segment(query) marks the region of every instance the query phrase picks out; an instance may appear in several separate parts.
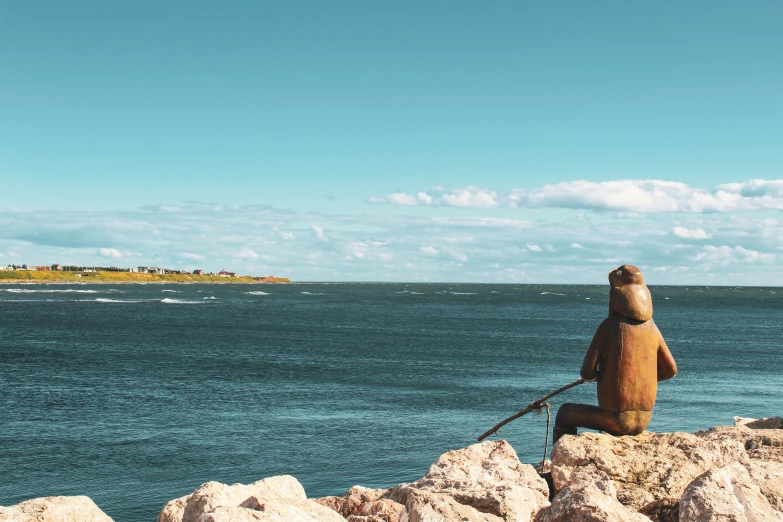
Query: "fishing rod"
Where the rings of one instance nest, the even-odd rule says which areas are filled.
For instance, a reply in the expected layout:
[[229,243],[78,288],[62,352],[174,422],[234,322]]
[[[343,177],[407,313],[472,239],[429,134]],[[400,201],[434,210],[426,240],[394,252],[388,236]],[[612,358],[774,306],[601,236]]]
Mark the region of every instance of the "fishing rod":
[[490,435],[496,434],[499,429],[508,423],[524,415],[533,411],[540,411],[544,406],[546,401],[552,397],[564,391],[587,382],[585,379],[581,378],[573,382],[560,388],[541,398],[530,403],[527,407],[497,424],[485,433],[478,437],[477,441],[481,441]]

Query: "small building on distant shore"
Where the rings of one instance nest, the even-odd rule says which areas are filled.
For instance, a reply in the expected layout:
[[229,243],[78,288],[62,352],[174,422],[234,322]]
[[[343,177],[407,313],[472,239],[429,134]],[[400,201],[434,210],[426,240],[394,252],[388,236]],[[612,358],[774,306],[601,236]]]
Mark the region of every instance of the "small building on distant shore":
[[221,270],[218,274],[218,276],[223,277],[235,277],[238,275],[234,272],[230,272],[225,270]]
[[53,271],[63,271],[63,269],[62,265],[58,264],[54,264],[50,266],[52,272]]
[[193,275],[203,275],[205,274],[203,270],[201,269],[196,269],[193,271]]
[[29,268],[32,270],[39,271],[51,271],[51,267],[49,266],[33,266]]

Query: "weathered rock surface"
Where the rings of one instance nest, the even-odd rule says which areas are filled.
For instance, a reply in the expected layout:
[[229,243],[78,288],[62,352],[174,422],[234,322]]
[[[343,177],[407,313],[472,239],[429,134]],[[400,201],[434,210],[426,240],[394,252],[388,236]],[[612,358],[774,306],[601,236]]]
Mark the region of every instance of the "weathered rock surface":
[[264,479],[248,485],[241,484],[227,485],[216,482],[205,483],[189,495],[171,501],[165,505],[158,518],[158,522],[207,522],[282,521],[295,520],[301,522],[342,522],[346,520],[334,511],[306,498],[305,491],[299,482],[292,476],[285,475]]
[[13,506],[5,507],[0,507],[0,522],[112,522],[112,519],[108,516],[89,498],[85,496],[57,496],[32,499]]
[[783,418],[779,417],[775,417],[758,419],[734,417],[735,426],[745,426],[752,429],[783,429]]
[[573,472],[582,471],[612,480],[617,490],[617,498],[623,504],[637,511],[643,510],[647,504],[664,499],[678,499],[686,487],[694,478],[711,469],[736,461],[748,462],[748,457],[742,442],[731,438],[705,439],[688,433],[660,433],[645,432],[637,436],[616,437],[606,434],[584,433],[578,436],[565,436],[557,443],[552,452],[553,470],[552,475],[555,488],[557,492],[571,486]]
[[559,493],[553,500],[551,506],[542,509],[535,518],[535,522],[651,522],[649,518],[628,508],[619,502],[616,497],[616,490],[611,480],[581,472],[575,472],[571,478],[571,484]]
[[746,450],[748,457],[757,460],[769,460],[783,463],[783,429],[753,429],[744,424],[743,426],[717,426],[704,431],[697,431],[695,435],[704,439],[713,441],[732,440],[740,442]]
[[711,470],[698,477],[686,488],[680,501],[679,512],[679,522],[783,522],[783,514],[775,512],[766,498],[751,478],[745,467],[736,461],[725,466]]
[[751,477],[754,483],[758,485],[762,494],[766,497],[772,507],[778,512],[783,513],[783,463],[776,462],[752,460],[748,468]]
[[530,465],[521,463],[512,447],[504,439],[485,442],[443,454],[433,463],[424,477],[410,484],[398,486],[391,494],[391,499],[406,506],[407,511],[400,520],[404,522],[407,515],[409,522],[444,520],[460,520],[520,522],[530,521],[540,509],[549,505],[547,484]]
[[359,486],[354,486],[341,497],[331,496],[312,500],[339,513],[350,522],[398,522],[405,508],[403,505],[388,499],[391,489],[372,489]]

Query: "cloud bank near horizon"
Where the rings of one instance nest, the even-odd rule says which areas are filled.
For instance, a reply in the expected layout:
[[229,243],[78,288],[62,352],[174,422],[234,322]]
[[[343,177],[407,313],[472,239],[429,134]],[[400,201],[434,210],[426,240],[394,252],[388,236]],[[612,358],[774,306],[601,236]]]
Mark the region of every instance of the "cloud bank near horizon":
[[[472,190],[430,192],[388,202],[395,205],[431,207],[426,216],[417,210],[370,214],[329,214],[264,207],[203,204],[168,204],[118,212],[0,210],[0,264],[17,263],[137,266],[141,265],[191,269],[229,270],[258,275],[274,274],[302,281],[450,281],[508,283],[570,283],[605,284],[607,271],[624,262],[642,267],[650,284],[783,285],[783,223],[780,218],[781,182],[756,180],[703,191],[680,183],[619,181],[601,183],[571,182],[530,190],[514,201],[518,209],[525,202],[524,220],[508,216],[514,210],[497,208],[503,200],[511,208],[511,196]],[[652,199],[663,202],[667,211],[652,212]],[[464,212],[438,212],[439,205],[464,208]],[[559,206],[559,212],[537,210],[546,206]],[[608,193],[616,188],[623,197]]]
[[601,182],[577,181],[563,182],[530,189],[516,189],[500,194],[496,191],[473,186],[450,190],[439,187],[413,194],[402,192],[389,194],[383,197],[368,197],[366,202],[406,206],[421,206],[425,205],[480,209],[503,207],[520,208],[554,208],[647,213],[714,213],[755,210],[783,210],[783,180],[754,179],[738,183],[723,184],[709,189],[693,187],[681,182],[654,180],[620,180]]

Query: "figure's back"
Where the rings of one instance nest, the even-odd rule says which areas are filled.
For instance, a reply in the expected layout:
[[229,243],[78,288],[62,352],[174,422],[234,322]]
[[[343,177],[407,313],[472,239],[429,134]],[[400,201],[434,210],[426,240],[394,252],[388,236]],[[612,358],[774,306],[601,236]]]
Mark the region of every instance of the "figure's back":
[[652,319],[642,322],[619,316],[614,316],[604,321],[605,337],[599,349],[599,361],[598,402],[600,407],[612,411],[651,411],[655,403],[658,378],[658,353],[664,340]]

